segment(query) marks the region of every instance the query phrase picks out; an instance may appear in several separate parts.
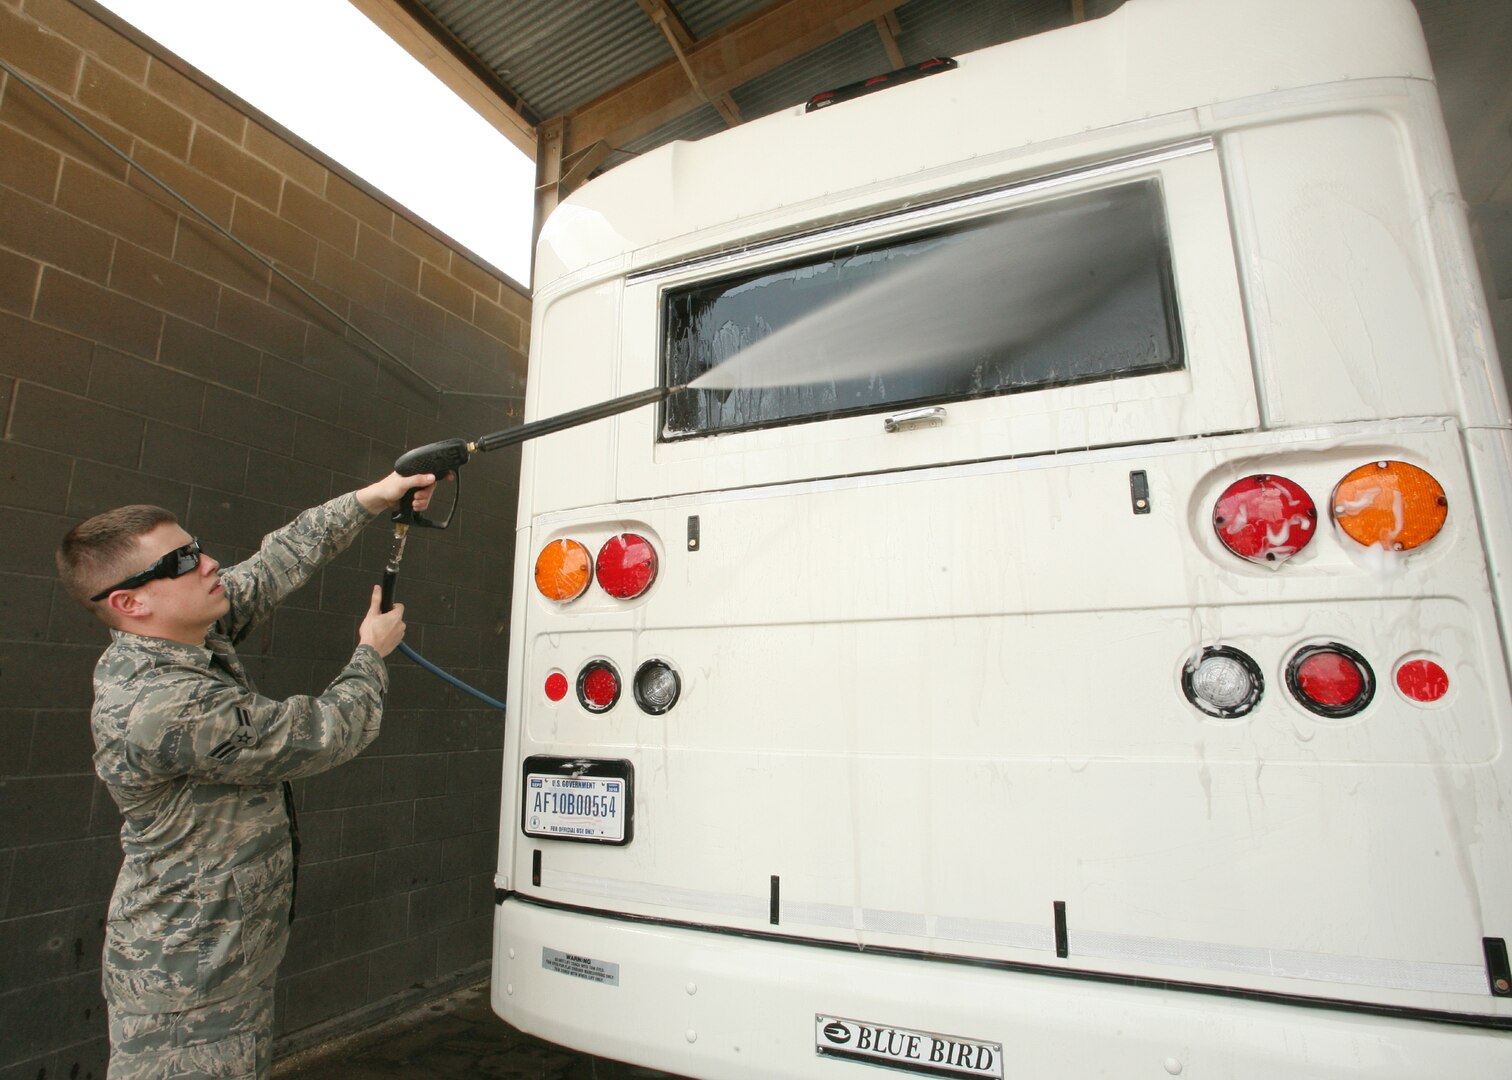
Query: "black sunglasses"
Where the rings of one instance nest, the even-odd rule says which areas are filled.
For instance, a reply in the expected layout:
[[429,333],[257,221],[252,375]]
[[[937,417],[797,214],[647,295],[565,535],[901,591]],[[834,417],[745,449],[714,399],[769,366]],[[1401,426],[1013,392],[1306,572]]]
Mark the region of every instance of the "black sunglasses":
[[198,539],[193,537],[189,543],[167,553],[143,571],[134,574],[90,597],[91,602],[99,601],[116,591],[138,587],[159,578],[174,579],[195,569],[200,561],[201,548]]

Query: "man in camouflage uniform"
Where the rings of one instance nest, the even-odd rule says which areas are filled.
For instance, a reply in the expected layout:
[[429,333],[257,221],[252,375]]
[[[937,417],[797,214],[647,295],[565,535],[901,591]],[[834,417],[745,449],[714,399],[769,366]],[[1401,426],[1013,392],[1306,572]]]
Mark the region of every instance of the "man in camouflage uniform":
[[353,757],[377,737],[387,682],[384,658],[403,638],[402,607],[381,614],[376,586],[350,662],[321,695],[276,701],[257,694],[234,647],[253,626],[353,540],[362,527],[414,487],[417,509],[427,505],[434,476],[390,477],[305,512],[265,538],[255,556],[223,572],[165,509],[129,506],[93,517],[70,530],[56,556],[66,589],[110,627],[112,639],[96,667],[92,723],[96,770],[124,815],[121,836],[124,858],[108,914],[101,983],[109,1010],[110,1080],[186,1080],[190,1078],[266,1078],[271,1074],[272,988],[288,939],[293,887],[292,812],[286,781],[323,772]]

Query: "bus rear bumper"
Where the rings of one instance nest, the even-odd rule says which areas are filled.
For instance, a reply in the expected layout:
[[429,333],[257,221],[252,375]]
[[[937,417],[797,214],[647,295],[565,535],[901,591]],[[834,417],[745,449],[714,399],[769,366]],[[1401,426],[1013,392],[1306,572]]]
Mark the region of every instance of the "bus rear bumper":
[[[1018,1077],[1179,1076],[1240,1080],[1512,1076],[1512,1032],[1389,1016],[869,954],[596,916],[507,897],[496,910],[491,1006],[505,1021],[535,1036],[600,1056],[698,1078],[844,1077],[874,1075],[871,1065],[942,1075]],[[893,1050],[905,1060],[874,1060],[865,1048]]]

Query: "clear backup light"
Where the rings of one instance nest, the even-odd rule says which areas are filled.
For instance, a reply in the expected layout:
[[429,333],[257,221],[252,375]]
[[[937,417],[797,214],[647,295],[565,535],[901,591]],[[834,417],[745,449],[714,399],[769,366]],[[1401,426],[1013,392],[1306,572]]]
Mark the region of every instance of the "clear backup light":
[[637,670],[633,684],[634,697],[638,705],[648,714],[659,715],[665,713],[675,705],[680,695],[680,679],[675,670],[663,660],[648,660]]
[[1286,681],[1293,695],[1305,708],[1318,715],[1335,719],[1354,716],[1363,710],[1373,698],[1375,685],[1373,671],[1362,655],[1339,643],[1330,643],[1322,645],[1306,646],[1298,650],[1287,665]]
[[610,539],[600,549],[596,562],[596,572],[601,587],[609,594],[619,599],[633,599],[646,591],[655,579],[658,565],[656,551],[648,540],[638,534],[624,533]]
[[592,577],[592,567],[587,548],[576,540],[561,538],[547,544],[539,553],[535,564],[534,575],[537,588],[544,597],[555,602],[564,603],[575,599],[585,591]]
[[1317,514],[1314,502],[1304,489],[1289,479],[1271,474],[1257,474],[1240,479],[1227,487],[1215,503],[1212,519],[1216,535],[1228,550],[1251,562],[1277,566],[1303,549],[1315,535]]
[[1333,516],[1341,531],[1362,546],[1379,546],[1387,550],[1402,551],[1414,549],[1434,538],[1443,527],[1447,516],[1447,498],[1442,487],[1430,473],[1406,462],[1386,460],[1367,464],[1348,473],[1336,486],[1331,499]]
[[1189,701],[1207,715],[1224,719],[1234,719],[1246,715],[1254,709],[1263,694],[1263,679],[1258,665],[1244,652],[1225,646],[1208,647],[1184,667],[1182,678],[1183,689]]
[[583,667],[577,681],[577,695],[582,706],[591,713],[603,713],[612,708],[618,700],[621,690],[619,675],[614,667],[607,660],[593,660]]

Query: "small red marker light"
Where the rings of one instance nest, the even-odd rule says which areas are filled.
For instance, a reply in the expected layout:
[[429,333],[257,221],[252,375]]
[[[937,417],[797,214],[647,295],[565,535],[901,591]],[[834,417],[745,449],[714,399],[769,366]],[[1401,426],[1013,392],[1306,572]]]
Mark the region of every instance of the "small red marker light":
[[567,694],[569,686],[566,676],[560,672],[553,672],[546,678],[544,690],[547,698],[554,702],[561,701]]
[[1422,703],[1432,703],[1440,700],[1448,693],[1449,681],[1447,674],[1440,665],[1431,660],[1419,658],[1406,661],[1397,668],[1395,680],[1399,692],[1409,700]]

